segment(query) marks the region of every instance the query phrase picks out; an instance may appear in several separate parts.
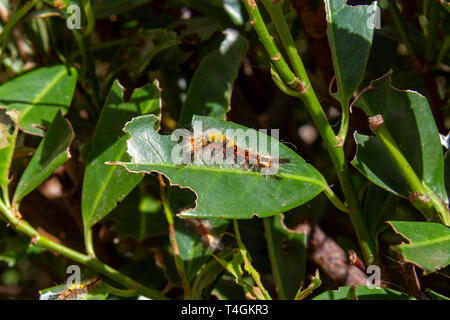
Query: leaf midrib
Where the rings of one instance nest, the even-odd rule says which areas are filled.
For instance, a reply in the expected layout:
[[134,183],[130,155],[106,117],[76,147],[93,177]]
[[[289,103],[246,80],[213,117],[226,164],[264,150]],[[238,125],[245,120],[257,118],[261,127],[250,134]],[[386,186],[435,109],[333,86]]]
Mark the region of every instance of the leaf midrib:
[[[229,169],[225,168],[216,167],[198,166],[194,166],[185,166],[190,168],[190,170],[205,171],[219,172],[232,174],[258,175],[262,175],[259,173],[254,171],[234,170]],[[287,179],[300,181],[304,181],[308,182],[324,187],[325,182],[322,182],[318,180],[309,178],[306,177],[283,173],[279,173],[275,175],[278,177],[283,177]],[[142,166],[159,166],[171,168],[179,168],[179,166],[170,164],[160,163],[140,163],[124,162],[119,163],[125,166],[131,165]],[[149,170],[148,173],[152,171],[158,171],[156,170]]]
[[450,235],[448,235],[446,236],[440,237],[429,240],[426,240],[414,242],[407,237],[407,238],[410,242],[409,244],[401,245],[401,247],[413,248],[430,245],[441,242],[449,241],[450,239]]
[[[89,220],[88,227],[93,226],[92,219],[94,217],[94,213],[97,211],[98,205],[103,194],[109,184],[109,182],[112,178],[114,173],[118,168],[111,166],[111,167],[106,178],[96,194],[95,198],[92,204],[91,209],[87,211],[88,216],[86,217],[85,218],[83,214],[83,218],[87,223]],[[126,151],[126,147],[127,149],[126,143],[122,148],[117,154],[118,156],[120,153],[120,158]],[[95,160],[94,158],[91,163]]]
[[66,73],[66,69],[64,67],[59,73],[55,75],[55,76],[44,88],[38,95],[34,98],[26,109],[26,110],[21,113],[20,118],[23,119],[25,118],[26,114],[30,111],[33,106],[34,105],[42,99],[42,97],[46,95],[50,90]]

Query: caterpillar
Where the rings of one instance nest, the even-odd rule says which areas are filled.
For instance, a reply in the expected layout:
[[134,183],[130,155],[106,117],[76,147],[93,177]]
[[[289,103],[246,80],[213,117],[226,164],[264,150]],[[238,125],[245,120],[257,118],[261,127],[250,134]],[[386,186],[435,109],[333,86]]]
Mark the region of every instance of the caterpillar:
[[226,157],[231,150],[233,158],[232,164],[242,164],[244,169],[260,170],[264,168],[269,169],[275,164],[290,163],[290,159],[286,158],[274,158],[256,153],[253,152],[248,149],[243,148],[238,145],[235,140],[230,139],[229,140],[225,134],[218,132],[211,132],[196,136],[190,136],[189,140],[189,144],[191,155],[191,161],[198,152],[207,150],[211,151],[212,156],[217,151],[221,152]]
[[101,276],[96,278],[83,284],[75,285],[73,285],[69,287],[65,290],[59,293],[58,300],[69,300],[78,299],[82,294],[86,294],[90,291],[96,286],[100,284],[101,280]]

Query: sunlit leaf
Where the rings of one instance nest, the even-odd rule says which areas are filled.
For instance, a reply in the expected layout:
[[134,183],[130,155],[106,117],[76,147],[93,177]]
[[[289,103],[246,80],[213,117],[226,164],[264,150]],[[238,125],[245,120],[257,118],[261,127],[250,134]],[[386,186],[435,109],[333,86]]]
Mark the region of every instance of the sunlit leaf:
[[248,219],[255,215],[265,217],[289,210],[310,200],[323,190],[326,183],[322,175],[293,151],[286,146],[261,133],[233,123],[206,117],[194,116],[193,123],[199,120],[206,131],[206,128],[224,132],[228,129],[235,130],[247,130],[248,133],[256,135],[260,141],[267,141],[267,146],[273,146],[279,149],[279,157],[289,159],[290,163],[279,164],[279,169],[276,175],[264,175],[257,171],[251,170],[244,170],[240,165],[220,164],[181,165],[172,155],[173,150],[179,150],[180,146],[174,137],[161,135],[156,132],[154,127],[159,119],[152,115],[135,118],[127,124],[125,130],[130,136],[127,146],[127,151],[132,158],[131,162],[112,163],[122,165],[132,172],[141,173],[159,172],[167,176],[172,184],[190,188],[197,195],[196,208],[182,211],[180,215],[185,217],[208,218],[240,218]]
[[223,120],[229,108],[229,103],[231,96],[231,91],[239,69],[241,60],[247,48],[247,40],[241,36],[234,30],[226,30],[225,34],[226,36],[222,42],[220,48],[213,51],[203,58],[193,77],[189,86],[186,99],[181,112],[180,119],[180,124],[189,124],[193,115],[201,115],[215,117]]
[[7,82],[0,86],[0,104],[8,106],[8,110],[16,109],[21,112],[20,121],[20,125],[25,132],[37,135],[43,135],[43,131],[39,127],[48,127],[59,110],[65,115],[71,103],[74,94],[77,77],[77,72],[75,68],[63,65],[56,65],[49,67],[43,67],[17,77]]
[[347,4],[347,0],[325,0],[328,25],[328,37],[330,44],[336,75],[338,90],[336,97],[342,103],[347,104],[363,78],[373,38],[377,8],[377,2],[375,1],[370,5],[365,5],[351,6]]

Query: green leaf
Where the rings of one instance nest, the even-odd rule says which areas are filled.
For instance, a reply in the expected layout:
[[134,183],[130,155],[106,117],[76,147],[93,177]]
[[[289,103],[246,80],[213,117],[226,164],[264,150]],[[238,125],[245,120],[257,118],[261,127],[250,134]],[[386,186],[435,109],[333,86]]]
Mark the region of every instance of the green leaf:
[[396,212],[396,208],[399,198],[390,193],[389,193],[373,184],[371,184],[368,190],[364,206],[367,224],[372,237],[375,241],[378,249],[378,236],[387,226],[386,221],[395,217]]
[[[406,159],[422,183],[437,194],[444,203],[449,201],[445,190],[444,179],[444,165],[442,148],[437,128],[426,98],[413,91],[402,91],[391,87],[391,71],[388,74],[377,80],[373,81],[356,102],[357,105],[361,107],[368,117],[382,115],[384,125]],[[358,151],[352,163],[361,173],[373,182],[383,188],[398,195],[408,197],[413,191],[397,169],[393,159],[378,137],[369,137],[355,133],[355,139],[358,145]]]
[[302,300],[306,298],[308,296],[316,289],[322,284],[322,280],[320,278],[319,272],[317,268],[315,274],[315,275],[311,277],[311,279],[310,283],[307,288],[306,287],[303,291],[301,287],[295,295],[295,300]]
[[[168,265],[168,261],[173,264],[173,256],[169,255],[166,250],[159,259],[155,259],[156,253],[155,255],[147,253],[142,257],[135,260],[118,269],[121,273],[150,288],[155,290],[159,290],[167,284],[165,277],[166,275],[170,280],[172,275],[179,277],[176,271],[174,265]],[[181,285],[179,281],[172,284]]]
[[291,163],[283,163],[279,165],[279,172],[275,175],[269,176],[253,170],[244,170],[240,165],[218,164],[181,165],[172,156],[172,150],[175,155],[181,149],[174,136],[166,136],[160,135],[153,129],[159,118],[151,115],[134,118],[124,129],[131,137],[128,141],[127,151],[132,158],[131,162],[110,163],[124,166],[132,172],[146,173],[157,172],[166,175],[172,184],[190,188],[197,196],[197,207],[193,209],[187,209],[179,214],[184,217],[207,218],[248,219],[255,215],[266,217],[292,209],[310,200],[323,190],[326,182],[320,173],[289,148],[264,134],[233,123],[208,117],[194,116],[192,124],[194,128],[200,123],[204,130],[209,129],[223,133],[227,130],[242,130],[248,135],[252,135],[260,141],[267,142],[267,146],[272,146],[279,149],[279,158],[289,158]]
[[346,299],[349,300],[358,300],[358,297],[356,291],[357,286],[356,285],[352,285],[354,286],[351,286],[347,294]]
[[242,7],[238,8],[239,4],[235,3],[240,0],[181,0],[181,3],[191,8],[205,16],[215,19],[220,22],[222,26],[226,27],[227,26],[242,25],[243,18],[242,15]]
[[[363,175],[380,187],[394,194],[405,198],[412,193],[409,183],[401,173],[390,154],[380,140],[376,137],[369,137],[355,133],[355,140],[358,146],[357,153],[352,163]],[[368,209],[372,212],[367,214],[371,216],[369,219],[377,218],[378,222],[370,220],[372,231],[379,232],[377,225],[383,226],[379,224],[383,218],[377,208],[379,208],[378,203],[375,208]],[[414,206],[425,216],[428,221],[432,221],[436,219],[434,208],[422,207],[413,203]],[[392,212],[383,211],[387,214],[392,215]],[[426,205],[431,202],[425,202]],[[389,201],[393,201],[392,197]]]
[[[190,219],[175,219],[175,235],[182,260],[184,261],[187,281],[191,283],[201,268],[206,262],[216,248],[208,245],[203,238],[202,232],[197,227],[196,229]],[[210,236],[217,237],[219,241],[228,224],[229,221],[221,219],[203,219],[196,223],[202,223],[203,227],[210,233]]]
[[47,127],[60,109],[64,116],[67,111],[71,103],[74,92],[77,79],[77,72],[75,68],[62,65],[47,67],[43,67],[20,76],[9,81],[0,86],[0,104],[6,105],[9,110],[16,109],[21,112],[20,121],[21,128],[27,133],[38,135],[42,136],[44,132],[38,127]]
[[[356,286],[356,295],[359,300],[413,300],[413,298],[407,296],[395,290],[387,288],[374,287],[360,286]],[[351,288],[350,286],[343,286],[336,290],[330,290],[322,293],[314,297],[313,300],[346,300]]]
[[[192,281],[197,281],[197,274],[202,267],[208,260],[213,252],[221,246],[221,242],[222,235],[225,231],[230,221],[222,219],[181,219],[174,217],[174,224],[175,234],[181,257],[184,263],[184,267],[187,281],[190,286]],[[168,200],[172,212],[178,212],[183,209],[191,207],[195,205],[195,195],[188,189],[181,189],[177,187],[170,187],[168,190]]]
[[245,294],[243,290],[240,286],[237,286],[232,276],[228,274],[224,274],[216,283],[212,292],[214,295],[218,296],[220,300],[245,300]]
[[347,105],[363,78],[372,43],[375,24],[375,16],[377,8],[377,2],[375,1],[370,5],[351,6],[346,4],[348,0],[325,0],[328,25],[328,37],[332,53],[338,88],[337,99],[343,104]]
[[21,200],[52,174],[56,168],[65,163],[70,157],[69,147],[74,137],[74,132],[69,122],[64,118],[60,112],[57,112],[47,132],[39,145],[20,179],[14,194],[13,201],[18,206]]
[[9,237],[5,237],[0,240],[0,261],[6,262],[9,268],[13,267],[19,260],[25,256],[26,250],[30,244],[29,239],[22,237],[17,236],[15,237],[11,236]]
[[444,172],[445,186],[447,191],[447,195],[450,199],[450,154],[447,150],[444,160]]
[[244,279],[243,274],[242,266],[244,263],[242,256],[238,249],[233,249],[233,258],[230,260],[225,260],[217,256],[213,256],[223,267],[225,269],[233,276],[235,280],[242,288],[246,293],[255,296],[254,290],[250,284]]
[[234,24],[239,25],[243,25],[244,23],[243,11],[242,2],[239,0],[223,0],[223,7],[224,9],[232,20]]
[[152,0],[135,0],[131,1],[127,0],[92,0],[92,5],[95,15],[96,19],[106,18],[126,12],[136,8],[137,7],[147,3]]
[[183,126],[189,123],[193,115],[204,115],[224,119],[226,114],[229,109],[229,103],[231,96],[232,87],[240,66],[242,58],[248,46],[247,40],[238,34],[237,31],[227,30],[225,33],[226,37],[222,42],[219,49],[214,50],[202,59],[190,83],[186,99],[183,106],[180,117],[180,122]]
[[[19,261],[28,257],[34,254],[44,253],[45,249],[39,248],[34,246],[30,246],[30,239],[22,236],[16,235],[7,235],[2,233],[2,237],[0,240],[0,261],[7,262],[9,269],[16,265]],[[6,225],[3,226],[6,228]]]
[[264,219],[265,233],[273,275],[276,283],[279,299],[285,300],[294,298],[302,282],[305,278],[306,272],[306,246],[307,238],[305,234],[298,233],[287,228],[284,223],[284,216],[281,214]]
[[380,187],[399,196],[407,197],[411,192],[408,187],[408,184],[397,168],[393,160],[379,139],[374,136],[367,136],[355,132],[354,138],[357,144],[357,152],[354,159],[352,160],[351,164],[366,177]]
[[129,237],[141,241],[147,238],[163,235],[167,235],[168,231],[168,225],[166,220],[161,211],[161,205],[159,201],[146,193],[141,186],[143,184],[139,184],[122,202],[118,204],[116,208],[112,210],[108,217],[109,218],[118,221],[114,228],[118,233],[119,238],[125,238]]
[[407,239],[410,243],[397,246],[394,248],[401,253],[404,259],[417,265],[426,271],[424,273],[431,273],[450,264],[450,228],[438,223],[424,222],[394,221],[388,221],[395,231]]
[[[204,264],[196,277],[191,290],[191,298],[194,300],[205,299],[209,299],[209,292],[205,292],[207,288],[212,289],[211,285],[213,285],[217,280],[217,279],[224,269],[222,265],[215,259],[211,259],[207,264]],[[226,261],[232,258],[233,252],[231,249],[227,249],[217,255],[219,258]]]
[[185,20],[179,20],[170,25],[170,30],[177,30],[181,28],[180,34],[180,38],[184,40],[188,40],[193,38],[199,38],[199,42],[209,39],[213,34],[219,30],[220,26],[218,21],[214,19],[207,17],[198,16],[194,16],[189,19]]
[[[118,55],[119,59],[114,60],[112,69],[114,69],[113,75],[117,75],[124,69],[127,71],[132,79],[142,76],[142,74],[151,62],[154,57],[168,49],[178,45],[179,41],[175,32],[159,28],[151,29],[140,30],[137,34],[124,44],[124,45],[120,50]],[[134,57],[131,60],[130,57]]]
[[9,111],[4,107],[0,107],[0,186],[7,186],[9,183],[9,171],[14,151],[17,136],[19,127],[18,125],[20,114],[17,110],[14,109]]
[[425,291],[426,292],[431,296],[432,300],[444,300],[449,301],[450,299],[450,298],[443,295],[428,288],[426,288]]
[[122,201],[125,197],[142,180],[142,175],[131,174],[124,169],[116,166],[105,165],[105,161],[126,161],[130,158],[126,153],[126,137],[122,130],[123,125],[133,117],[154,112],[158,113],[160,109],[160,94],[157,81],[134,91],[131,99],[127,102],[123,102],[123,90],[116,80],[113,85],[101,114],[94,135],[83,182],[82,199],[82,214],[85,226],[89,228],[109,213],[116,205],[118,201]]

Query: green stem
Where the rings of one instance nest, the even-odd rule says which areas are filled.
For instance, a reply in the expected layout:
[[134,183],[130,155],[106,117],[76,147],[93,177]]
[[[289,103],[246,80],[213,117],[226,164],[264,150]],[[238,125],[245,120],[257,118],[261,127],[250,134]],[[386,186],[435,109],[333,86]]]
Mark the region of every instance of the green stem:
[[324,193],[333,205],[338,209],[344,212],[349,213],[349,211],[344,204],[336,195],[332,190],[328,184],[325,184],[323,185],[324,189]]
[[121,297],[133,297],[139,295],[136,290],[124,290],[116,288],[104,282],[101,284],[106,287],[107,291],[111,294]]
[[91,34],[95,27],[95,17],[93,9],[90,0],[84,0],[83,3],[84,9],[87,19],[87,23],[85,31],[85,33],[84,33],[86,36]]
[[146,287],[107,265],[106,265],[99,260],[86,255],[55,242],[41,234],[24,220],[19,220],[13,211],[11,207],[7,206],[3,201],[0,201],[0,210],[8,220],[11,226],[19,232],[23,233],[31,238],[31,243],[37,247],[49,250],[59,254],[88,267],[121,284],[129,288],[133,288],[138,293],[151,299],[167,300],[167,298],[158,292]]
[[439,17],[439,7],[440,5],[438,0],[432,0],[430,4],[430,9],[428,22],[427,29],[427,34],[426,45],[425,56],[426,60],[430,62],[434,60],[436,47],[438,31]]
[[[279,34],[282,42],[286,49],[297,76],[303,84],[305,90],[298,93],[298,97],[302,100],[315,124],[326,146],[335,169],[347,202],[348,212],[356,233],[366,261],[370,265],[374,260],[375,247],[363,215],[363,210],[357,195],[344,154],[342,145],[343,141],[336,137],[331,127],[312,87],[298,52],[294,53],[295,44],[289,31],[280,7],[268,1],[263,0]],[[280,52],[272,38],[268,32],[260,14],[255,1],[251,0],[243,0],[251,20],[252,24],[260,39],[270,56],[281,56]],[[292,72],[284,60],[280,58],[276,61],[278,65],[271,59],[278,72],[280,78],[287,84],[286,80],[291,78]]]
[[306,298],[308,296],[323,283],[322,282],[320,279],[319,272],[317,269],[313,278],[312,276],[311,282],[308,286],[308,287],[303,290],[301,290],[302,288],[299,289],[294,299],[295,300],[302,300]]
[[243,279],[241,274],[238,270],[234,270],[227,261],[219,257],[212,253],[212,257],[226,270],[235,277],[235,281],[241,286],[245,293],[250,295],[255,298],[260,300],[264,300],[264,297],[262,297],[256,293],[253,286]]
[[85,247],[87,254],[93,258],[97,257],[96,256],[94,248],[93,241],[92,227],[90,227],[84,226],[85,230],[84,231],[84,237]]
[[8,185],[3,185],[1,186],[2,192],[3,202],[5,203],[7,207],[9,207],[11,206],[9,196]]
[[450,47],[450,37],[447,37],[444,41],[444,42],[441,48],[436,61],[436,65],[438,65],[441,63],[445,56],[447,52]]
[[390,11],[398,32],[399,32],[401,38],[407,49],[409,55],[415,55],[416,53],[412,42],[407,31],[405,22],[401,15],[400,11],[395,0],[388,0],[389,9]]
[[256,269],[252,266],[251,262],[248,257],[248,253],[246,248],[243,242],[242,242],[238,226],[238,224],[237,220],[233,220],[234,226],[234,230],[240,253],[243,259],[244,263],[245,270],[251,275],[261,292],[265,300],[271,300],[271,298],[268,292],[264,287],[260,279],[260,276]]
[[286,85],[290,88],[295,90],[299,92],[303,91],[305,87],[290,69],[286,63],[281,53],[278,49],[273,38],[269,33],[265,25],[255,1],[256,0],[242,0],[248,12],[253,26],[258,35],[260,40],[269,56],[272,63],[278,71],[280,76]]
[[272,0],[262,0],[263,5],[265,6],[273,22],[288,56],[290,62],[293,68],[295,74],[303,83],[306,89],[311,86],[311,85],[302,61],[299,54],[295,43],[291,35],[285,18],[283,14],[281,2],[276,3]]
[[341,107],[342,112],[340,129],[338,135],[339,138],[342,143],[342,145],[345,141],[347,134],[349,126],[350,114],[349,109],[350,109],[349,105],[349,101],[344,102],[340,101]]
[[441,221],[446,225],[450,227],[450,217],[449,212],[436,194],[425,186],[417,176],[414,170],[409,163],[400,150],[401,150],[393,139],[385,125],[381,124],[377,129],[375,133],[389,153],[392,157],[400,173],[404,177],[412,191],[411,195],[417,191],[421,196],[425,196],[425,198],[418,197],[416,196],[410,199],[413,205],[418,209],[429,219],[434,219],[434,211],[437,211]]
[[[301,80],[305,88],[311,87],[310,81],[294,41],[289,30],[286,20],[283,14],[281,2],[276,3],[272,0],[261,0],[267,10],[274,24],[283,45],[286,50],[288,57],[297,78]],[[342,142],[344,142],[347,134],[349,122],[349,101],[341,102],[342,113],[341,126],[338,136]]]
[[402,153],[390,134],[388,130],[383,123],[375,132],[376,135],[380,140],[391,155],[393,159],[401,173],[408,182],[410,188],[414,191],[421,192],[423,195],[423,187],[421,182],[417,176],[409,163]]
[[274,245],[274,241],[272,231],[271,223],[275,217],[265,218],[263,219],[265,234],[269,256],[269,260],[271,264],[272,272],[274,280],[276,285],[279,300],[288,300],[285,292],[284,284],[281,277],[281,271],[279,267],[278,263],[276,263],[276,252],[279,248]]
[[184,294],[185,299],[190,299],[190,289],[189,285],[187,281],[186,273],[183,260],[180,254],[178,245],[175,233],[173,214],[169,204],[165,190],[165,185],[163,179],[161,175],[159,175],[160,189],[161,199],[165,213],[166,219],[169,225],[169,238],[173,251],[175,265],[181,280],[183,286]]

